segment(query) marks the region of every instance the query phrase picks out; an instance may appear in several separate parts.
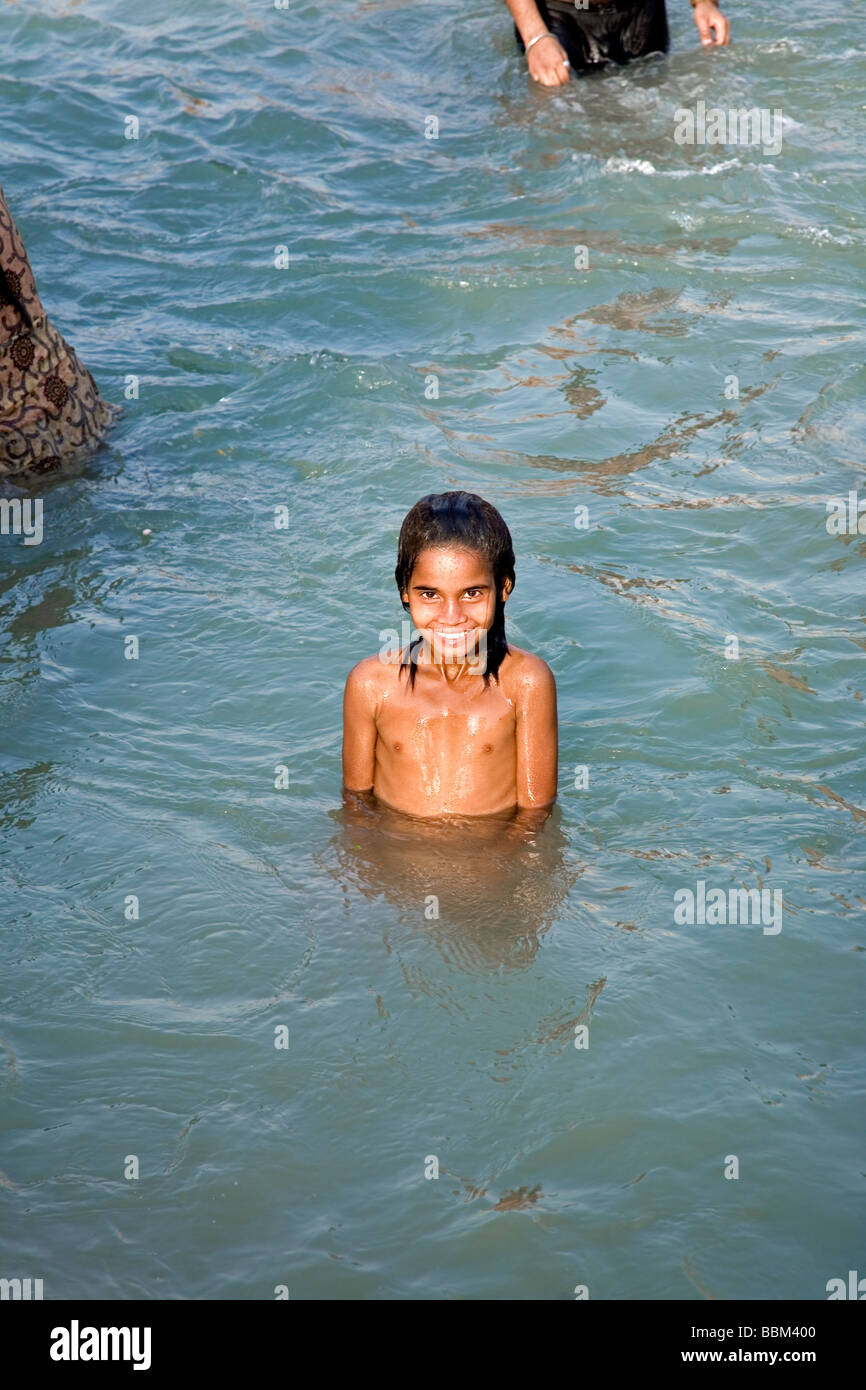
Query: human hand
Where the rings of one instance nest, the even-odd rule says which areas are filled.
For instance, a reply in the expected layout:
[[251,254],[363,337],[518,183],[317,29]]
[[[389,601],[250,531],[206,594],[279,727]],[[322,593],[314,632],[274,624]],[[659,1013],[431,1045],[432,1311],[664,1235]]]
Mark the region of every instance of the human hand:
[[712,0],[701,0],[694,7],[694,19],[699,31],[703,45],[729,45],[730,33],[730,23]]
[[550,35],[535,43],[529,52],[527,60],[529,73],[533,80],[547,86],[556,86],[568,83],[570,74],[570,66],[564,50],[554,36]]

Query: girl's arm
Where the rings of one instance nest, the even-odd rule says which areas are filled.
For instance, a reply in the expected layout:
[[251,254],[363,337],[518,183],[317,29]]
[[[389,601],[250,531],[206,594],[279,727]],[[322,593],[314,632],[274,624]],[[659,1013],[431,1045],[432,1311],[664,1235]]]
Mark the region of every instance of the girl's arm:
[[372,789],[375,779],[375,755],[377,732],[375,716],[378,690],[377,676],[380,671],[378,659],[372,656],[356,665],[347,678],[344,695],[342,761],[344,786],[347,790],[360,792]]
[[553,674],[545,662],[537,657],[527,655],[516,714],[517,762],[517,804],[519,808],[542,807],[553,803],[557,795],[558,738],[556,689]]

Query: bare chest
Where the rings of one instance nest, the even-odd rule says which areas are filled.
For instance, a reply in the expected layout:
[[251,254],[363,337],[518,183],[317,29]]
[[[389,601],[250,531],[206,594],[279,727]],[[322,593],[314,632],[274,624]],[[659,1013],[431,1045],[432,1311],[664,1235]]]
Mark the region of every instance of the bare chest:
[[487,690],[472,698],[462,698],[453,691],[417,690],[413,692],[403,692],[385,704],[378,722],[379,738],[394,755],[427,760],[454,759],[464,761],[473,757],[494,754],[513,744],[515,727],[514,706],[500,691]]

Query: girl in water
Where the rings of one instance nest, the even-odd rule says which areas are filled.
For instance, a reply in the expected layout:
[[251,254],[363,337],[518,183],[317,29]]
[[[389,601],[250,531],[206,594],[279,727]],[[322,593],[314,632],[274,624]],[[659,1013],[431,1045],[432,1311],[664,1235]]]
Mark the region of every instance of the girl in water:
[[390,649],[361,661],[348,675],[344,705],[343,778],[347,792],[369,792],[395,810],[423,817],[491,815],[508,810],[540,810],[554,803],[557,787],[557,724],[555,678],[543,659],[507,644],[503,608],[516,582],[511,534],[497,509],[477,495],[457,491],[424,497],[408,512],[401,527],[395,576],[401,599],[420,635],[401,652]]

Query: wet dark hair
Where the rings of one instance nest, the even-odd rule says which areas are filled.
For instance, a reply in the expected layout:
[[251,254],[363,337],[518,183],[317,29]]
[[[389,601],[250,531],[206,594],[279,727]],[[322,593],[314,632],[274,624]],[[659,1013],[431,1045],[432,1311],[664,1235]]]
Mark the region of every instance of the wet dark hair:
[[[489,564],[492,571],[496,597],[496,606],[493,622],[487,633],[487,660],[483,683],[488,686],[491,677],[497,678],[500,665],[509,650],[505,636],[504,601],[501,594],[504,582],[509,579],[512,589],[515,582],[515,560],[511,536],[505,521],[494,506],[477,495],[462,490],[425,496],[414,505],[404,519],[400,530],[395,578],[401,596],[407,590],[418,558],[424,550],[440,547],[459,548],[481,555]],[[401,664],[401,670],[408,669],[410,688],[414,685],[417,668],[417,656],[423,640],[418,637],[410,646]],[[409,603],[404,601],[402,606],[409,612]]]

